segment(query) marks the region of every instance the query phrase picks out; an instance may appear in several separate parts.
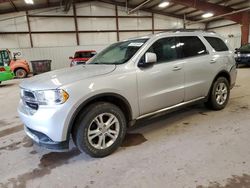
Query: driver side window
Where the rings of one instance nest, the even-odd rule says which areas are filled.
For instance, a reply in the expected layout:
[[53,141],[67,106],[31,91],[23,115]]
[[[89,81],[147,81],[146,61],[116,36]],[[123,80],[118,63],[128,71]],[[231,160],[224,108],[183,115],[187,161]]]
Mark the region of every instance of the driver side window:
[[[148,52],[155,53],[157,57],[157,63],[163,63],[171,61],[178,59],[178,54],[177,50],[179,46],[180,47],[176,42],[176,37],[166,37],[168,38],[163,38],[156,41],[147,51]],[[144,59],[144,56],[143,57]]]

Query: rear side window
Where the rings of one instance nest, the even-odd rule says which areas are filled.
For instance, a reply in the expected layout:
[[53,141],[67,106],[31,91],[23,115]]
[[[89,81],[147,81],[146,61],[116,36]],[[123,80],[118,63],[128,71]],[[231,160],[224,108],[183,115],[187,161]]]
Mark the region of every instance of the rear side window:
[[181,47],[182,45],[182,56],[183,58],[196,56],[200,55],[207,54],[207,51],[205,46],[199,38],[195,36],[187,36],[183,37],[179,37],[180,45]]
[[215,51],[228,51],[228,47],[226,45],[220,38],[212,37],[204,37],[213,48]]

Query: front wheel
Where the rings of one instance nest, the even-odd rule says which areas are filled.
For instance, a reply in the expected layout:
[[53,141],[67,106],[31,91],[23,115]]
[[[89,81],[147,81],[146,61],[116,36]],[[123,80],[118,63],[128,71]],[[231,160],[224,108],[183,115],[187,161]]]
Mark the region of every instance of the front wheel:
[[93,157],[105,157],[113,152],[121,145],[126,133],[126,120],[124,115],[122,111],[116,106],[110,103],[104,102],[99,102],[93,104],[86,108],[84,113],[81,114],[77,121],[73,130],[72,136],[75,143],[79,150],[88,154]]
[[224,108],[227,104],[229,99],[230,93],[230,89],[228,80],[224,77],[220,77],[213,83],[210,94],[208,101],[204,104],[210,108],[214,110],[220,110]]

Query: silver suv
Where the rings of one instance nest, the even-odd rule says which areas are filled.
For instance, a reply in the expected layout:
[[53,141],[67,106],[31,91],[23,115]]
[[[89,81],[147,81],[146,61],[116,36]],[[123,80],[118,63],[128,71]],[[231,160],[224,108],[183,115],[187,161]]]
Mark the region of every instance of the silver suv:
[[235,65],[234,54],[218,35],[212,32],[192,31],[176,31],[172,32],[160,33],[143,37],[127,40],[113,44],[88,61],[86,65],[58,70],[30,78],[21,83],[21,98],[18,110],[20,116],[25,126],[26,134],[39,144],[51,149],[63,150],[68,148],[71,137],[78,148],[94,157],[104,157],[115,151],[121,144],[125,136],[127,128],[134,124],[136,120],[198,101],[203,101],[210,109],[220,110],[225,107],[229,99],[230,89],[234,86],[237,74]]

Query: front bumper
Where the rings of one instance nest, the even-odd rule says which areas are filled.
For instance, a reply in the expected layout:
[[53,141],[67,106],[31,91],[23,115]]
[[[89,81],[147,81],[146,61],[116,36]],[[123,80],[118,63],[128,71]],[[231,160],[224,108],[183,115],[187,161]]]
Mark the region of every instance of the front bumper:
[[[68,126],[67,115],[69,114],[67,106],[63,104],[51,107],[43,106],[39,106],[39,109],[34,112],[21,100],[20,100],[18,108],[19,117],[28,130],[34,130],[29,132],[34,134],[34,131],[47,136],[50,139],[46,140],[47,144],[51,144],[55,143],[66,142],[68,141]],[[43,142],[45,141],[40,139],[39,138],[39,142]],[[37,138],[33,138],[36,142],[38,142]],[[30,134],[29,136],[32,138]]]
[[24,130],[27,135],[37,144],[40,146],[44,147],[48,149],[61,151],[68,150],[69,146],[69,142],[68,141],[60,142],[55,142],[49,138],[49,137],[44,134],[37,131],[31,129],[25,126],[24,125]]

